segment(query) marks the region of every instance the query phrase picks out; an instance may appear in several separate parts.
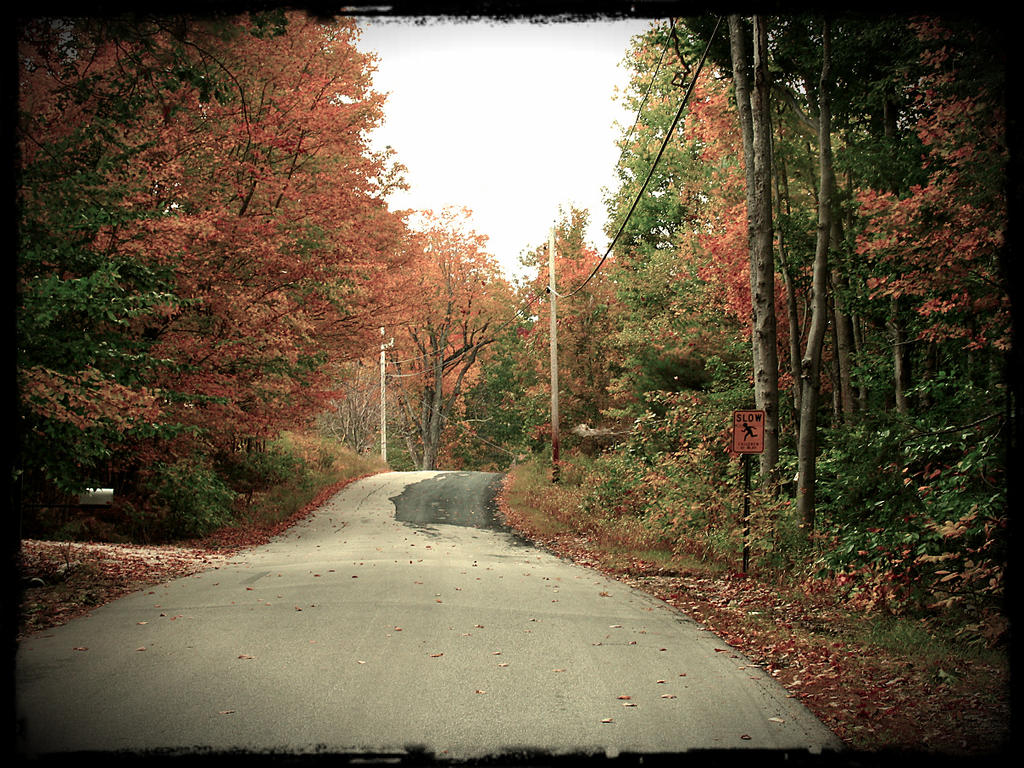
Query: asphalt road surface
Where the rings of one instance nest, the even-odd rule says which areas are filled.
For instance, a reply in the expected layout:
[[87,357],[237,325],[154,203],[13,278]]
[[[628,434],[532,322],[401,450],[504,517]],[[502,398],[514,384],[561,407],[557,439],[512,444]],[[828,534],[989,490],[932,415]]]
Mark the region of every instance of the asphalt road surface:
[[840,748],[834,736],[770,677],[712,634],[667,604],[533,547],[499,526],[492,501],[500,476],[481,473],[386,473],[352,484],[281,538],[236,557],[230,564],[124,597],[62,627],[40,632],[19,645],[15,666],[19,751],[30,756],[69,751],[222,751],[433,755],[439,760],[515,754],[521,750],[574,755],[758,749],[813,755]]

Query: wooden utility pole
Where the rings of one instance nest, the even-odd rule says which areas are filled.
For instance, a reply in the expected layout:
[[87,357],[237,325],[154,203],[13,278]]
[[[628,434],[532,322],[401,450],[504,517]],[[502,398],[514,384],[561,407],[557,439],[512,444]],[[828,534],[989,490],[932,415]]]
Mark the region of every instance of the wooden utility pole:
[[551,414],[553,482],[558,484],[560,475],[559,468],[559,426],[557,332],[556,316],[557,304],[555,269],[555,236],[554,227],[549,230],[548,258],[549,264],[549,285],[548,289],[550,302],[550,358],[551,380]]
[[380,327],[381,340],[380,353],[380,425],[381,457],[384,462],[387,462],[387,437],[386,414],[386,349],[390,347],[393,343],[393,339],[387,344],[384,343],[384,337],[385,331],[384,327]]

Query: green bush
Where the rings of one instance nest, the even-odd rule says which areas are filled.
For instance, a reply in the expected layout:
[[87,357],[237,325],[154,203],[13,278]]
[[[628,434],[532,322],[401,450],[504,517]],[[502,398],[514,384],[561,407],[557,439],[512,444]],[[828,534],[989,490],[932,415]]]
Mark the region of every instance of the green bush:
[[983,423],[964,429],[936,429],[929,431],[895,420],[827,433],[818,468],[818,576],[836,576],[850,585],[851,591],[872,593],[892,611],[957,606],[977,611],[998,602],[1002,597],[1007,521],[1003,446],[997,424]]
[[304,469],[303,460],[292,451],[290,447],[282,443],[272,443],[263,450],[236,451],[219,457],[216,468],[226,484],[235,492],[251,499],[253,494],[288,481]]
[[232,518],[233,506],[236,495],[214,469],[200,457],[180,459],[172,463],[157,463],[143,488],[149,495],[147,507],[152,512],[154,529],[166,538],[188,538],[202,536],[229,522]]

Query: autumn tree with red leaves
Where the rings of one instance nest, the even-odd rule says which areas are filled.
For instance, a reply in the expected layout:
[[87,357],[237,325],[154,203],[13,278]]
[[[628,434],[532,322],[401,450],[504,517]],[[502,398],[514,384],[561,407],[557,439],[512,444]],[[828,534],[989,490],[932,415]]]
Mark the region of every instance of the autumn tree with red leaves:
[[486,251],[486,238],[474,230],[470,210],[447,208],[439,212],[426,211],[418,213],[414,255],[406,279],[415,299],[394,329],[395,342],[391,357],[396,393],[402,408],[406,446],[414,466],[423,469],[437,469],[445,433],[462,409],[462,395],[478,374],[480,354],[495,341],[503,323],[513,321],[512,289],[502,277],[494,257]]
[[857,243],[857,252],[873,265],[876,273],[865,281],[872,298],[898,299],[910,304],[915,315],[916,342],[927,345],[955,344],[972,351],[1006,352],[1010,345],[1009,297],[1001,273],[1007,226],[1007,206],[1004,175],[991,170],[1007,168],[1008,156],[1005,133],[1005,107],[999,90],[968,91],[957,81],[958,69],[971,64],[947,42],[951,33],[933,20],[918,24],[919,37],[931,44],[921,59],[927,69],[916,91],[916,105],[922,115],[915,128],[924,151],[924,180],[901,195],[884,189],[865,188],[858,196],[859,211],[866,223]]
[[332,363],[359,355],[390,305],[383,276],[404,259],[404,225],[382,199],[394,179],[388,158],[371,153],[366,136],[381,119],[383,99],[371,90],[372,59],[356,50],[357,31],[353,21],[323,23],[299,14],[272,13],[222,19],[32,21],[20,33],[19,346],[25,467],[68,493],[98,483],[107,468],[147,475],[160,463],[229,454],[244,440],[265,438],[313,417],[330,397]]

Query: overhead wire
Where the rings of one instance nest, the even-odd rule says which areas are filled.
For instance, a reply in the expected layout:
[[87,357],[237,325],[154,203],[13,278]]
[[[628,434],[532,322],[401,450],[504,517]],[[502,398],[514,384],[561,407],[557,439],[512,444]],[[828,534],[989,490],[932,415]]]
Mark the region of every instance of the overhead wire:
[[[626,144],[642,117],[643,110],[650,95],[670,45],[673,41],[675,22],[674,18],[669,20],[673,35],[668,37],[659,57],[659,61],[651,78],[632,125],[626,137]],[[509,321],[498,326],[496,330],[502,330],[515,322],[524,311],[530,309],[543,296],[551,291],[546,288],[544,293],[536,293],[531,300],[517,310]],[[676,48],[678,54],[678,44],[676,40]],[[524,314],[523,319],[527,319]]]
[[[564,294],[556,292],[557,297],[568,299],[583,289],[599,271],[613,250],[646,190],[688,103],[722,20],[719,16],[695,72],[688,85],[687,89],[644,182],[634,199],[627,214],[603,256],[585,280],[570,292]],[[670,21],[670,33],[663,48],[659,61],[637,113],[637,116],[627,136],[627,141],[638,123],[670,44],[674,41],[678,56],[678,39],[675,34],[675,21],[673,17]],[[519,320],[521,315],[524,320],[528,317],[525,313],[545,295],[551,291],[548,287],[544,293],[537,293],[527,302],[518,308],[510,319],[496,327],[494,331],[501,331]],[[394,377],[409,377],[420,374],[407,373],[388,374]],[[473,348],[468,348],[454,358],[457,359]]]
[[[652,75],[632,125],[628,133],[624,144],[628,142],[632,135],[642,116],[643,110],[652,91],[658,75],[663,64],[670,45],[675,41],[676,49],[678,56],[678,40],[675,36],[675,18],[670,18],[670,26],[672,34],[666,38],[666,42],[662,49],[658,63]],[[515,322],[524,311],[531,308],[541,297],[550,293],[550,288],[546,288],[543,293],[536,293],[526,305],[517,309],[512,318],[507,322],[499,326],[496,330],[501,330]]]
[[[648,84],[647,88],[640,105],[637,110],[636,117],[626,137],[624,144],[628,144],[633,132],[638,124],[644,108],[652,90],[665,58],[669,45],[672,41],[668,38],[662,50],[659,60]],[[674,18],[670,22],[674,33]]]
[[609,256],[622,234],[651,180],[672,135],[680,120],[692,94],[696,82],[701,72],[722,20],[719,15],[714,29],[709,37],[707,45],[671,124],[665,135],[662,144],[643,184],[634,199],[629,210],[603,256],[585,280],[578,286],[566,294],[557,294],[562,298],[569,298],[583,289],[599,271]]

